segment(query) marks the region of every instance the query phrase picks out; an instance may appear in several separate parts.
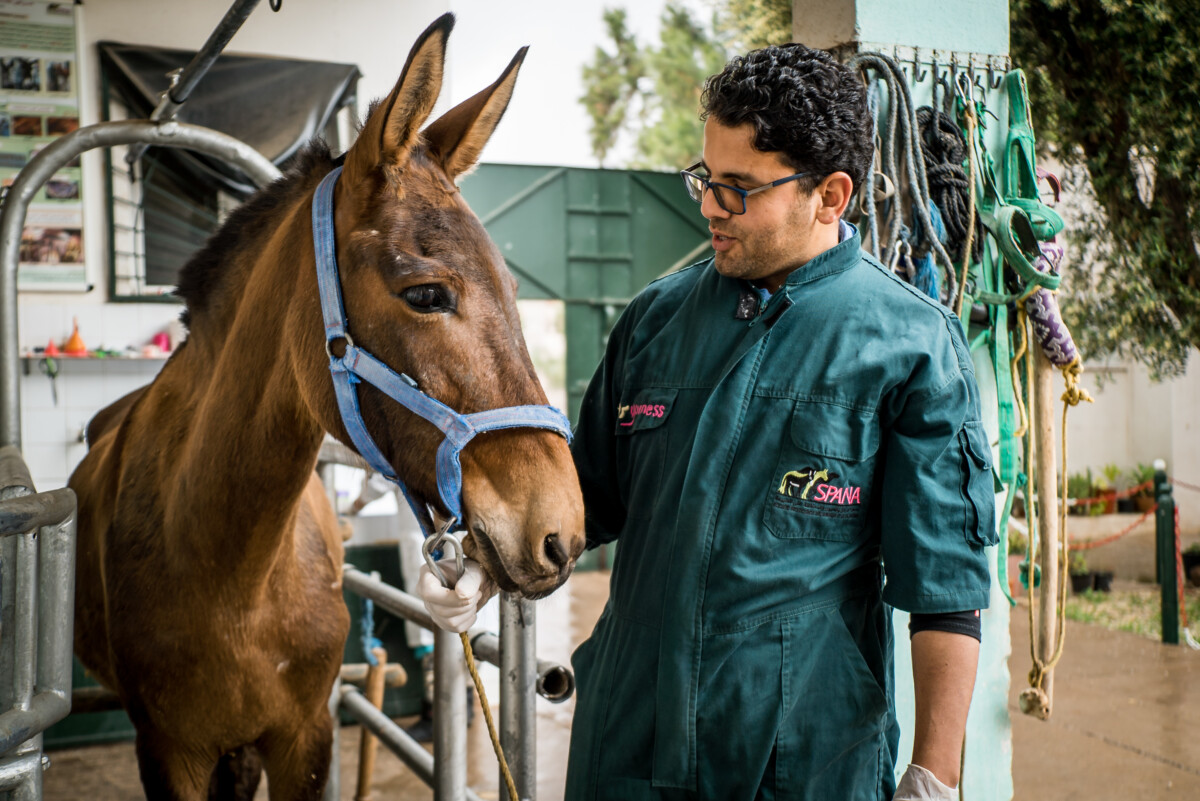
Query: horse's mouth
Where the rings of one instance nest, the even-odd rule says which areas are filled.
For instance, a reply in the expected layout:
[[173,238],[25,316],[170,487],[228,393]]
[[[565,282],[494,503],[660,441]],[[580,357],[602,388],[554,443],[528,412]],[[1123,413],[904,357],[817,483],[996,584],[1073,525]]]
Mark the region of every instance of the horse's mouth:
[[535,584],[542,585],[548,580],[550,585],[530,591],[522,587],[513,577],[493,541],[480,525],[475,524],[470,527],[468,537],[464,539],[464,552],[482,565],[499,588],[506,592],[520,595],[529,600],[538,600],[547,596],[560,586],[565,577],[553,577],[539,578]]

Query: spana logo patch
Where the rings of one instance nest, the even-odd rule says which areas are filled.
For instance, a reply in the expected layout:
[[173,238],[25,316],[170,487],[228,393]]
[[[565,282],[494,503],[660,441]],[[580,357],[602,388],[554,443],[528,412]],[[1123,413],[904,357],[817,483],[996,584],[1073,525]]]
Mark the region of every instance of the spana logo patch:
[[784,474],[777,490],[782,495],[826,504],[843,505],[861,505],[861,488],[856,486],[837,487],[831,483],[840,476],[828,470],[806,467],[797,471],[790,471]]

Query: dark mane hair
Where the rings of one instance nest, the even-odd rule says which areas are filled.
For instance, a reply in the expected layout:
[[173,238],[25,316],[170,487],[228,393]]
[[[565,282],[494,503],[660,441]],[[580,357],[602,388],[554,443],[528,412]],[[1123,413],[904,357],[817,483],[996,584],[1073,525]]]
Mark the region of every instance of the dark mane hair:
[[192,257],[181,270],[174,294],[184,300],[186,307],[180,317],[184,325],[190,325],[192,313],[204,310],[216,286],[220,284],[225,264],[230,253],[235,251],[245,242],[258,238],[274,213],[291,200],[303,185],[325,175],[335,164],[327,144],[322,139],[313,139],[292,158],[285,173],[277,180],[257,192],[233,211],[222,225]]
[[755,130],[754,147],[763,152],[778,152],[796,172],[814,172],[817,177],[800,181],[804,190],[811,191],[822,178],[840,170],[850,175],[856,188],[862,184],[873,155],[872,130],[865,89],[857,75],[826,52],[794,43],[766,47],[732,59],[723,70],[706,81],[701,100],[702,119],[712,118],[723,125],[733,127],[749,122]]

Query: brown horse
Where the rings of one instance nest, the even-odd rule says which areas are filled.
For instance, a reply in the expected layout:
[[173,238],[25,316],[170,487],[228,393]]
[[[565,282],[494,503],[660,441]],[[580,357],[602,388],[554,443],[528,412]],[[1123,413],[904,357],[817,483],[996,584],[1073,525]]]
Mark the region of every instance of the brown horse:
[[[352,445],[339,416],[326,354],[310,219],[314,187],[336,166],[326,147],[314,142],[285,176],[241,206],[182,273],[178,292],[186,302],[189,337],[152,384],[102,411],[92,428],[93,446],[69,482],[79,496],[76,652],[92,674],[119,694],[137,729],[137,752],[144,790],[151,799],[198,799],[227,781],[217,763],[258,780],[257,759],[268,774],[271,799],[317,799],[325,782],[331,754],[332,724],[327,705],[349,627],[340,581],[343,552],[336,520],[313,470],[324,431]],[[508,104],[524,50],[498,80],[421,131],[439,93],[452,17],[446,14],[416,42],[395,89],[371,113],[346,159],[334,199],[337,254],[350,332],[356,343],[418,381],[424,391],[462,413],[546,401],[524,346],[515,304],[516,282],[455,186],[455,178],[473,166]],[[541,596],[563,583],[583,548],[583,504],[565,439],[550,431],[522,428],[479,435],[462,452],[465,547],[506,590]],[[441,432],[365,383],[358,389],[367,429],[418,500],[439,505],[434,465]]]

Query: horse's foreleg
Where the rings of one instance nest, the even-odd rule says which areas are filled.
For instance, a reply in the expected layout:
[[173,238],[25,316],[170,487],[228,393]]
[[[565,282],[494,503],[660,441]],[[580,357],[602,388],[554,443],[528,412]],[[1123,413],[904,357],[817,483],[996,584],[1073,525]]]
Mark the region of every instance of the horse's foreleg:
[[209,786],[208,801],[252,801],[261,779],[263,768],[262,761],[256,749],[252,746],[244,746],[222,756],[213,772]]
[[217,760],[215,753],[210,759],[195,749],[190,749],[177,743],[165,733],[147,726],[138,726],[136,749],[140,775],[147,801],[203,801],[206,797],[210,778]]
[[333,722],[327,710],[323,708],[310,721],[285,730],[277,729],[270,732],[258,742],[267,776],[270,801],[319,801],[329,774],[333,740]]

